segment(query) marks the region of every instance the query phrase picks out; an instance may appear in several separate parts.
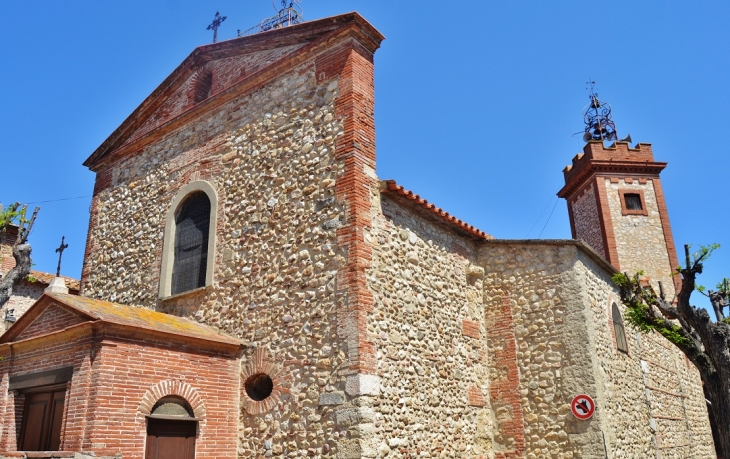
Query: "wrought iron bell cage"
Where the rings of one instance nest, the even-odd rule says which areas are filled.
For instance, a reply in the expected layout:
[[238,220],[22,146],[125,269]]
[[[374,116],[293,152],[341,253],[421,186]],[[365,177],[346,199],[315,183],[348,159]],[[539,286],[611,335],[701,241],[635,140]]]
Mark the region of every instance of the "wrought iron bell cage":
[[590,97],[590,102],[584,109],[583,113],[585,126],[583,140],[586,141],[594,140],[599,141],[614,140],[618,140],[618,134],[614,123],[612,119],[612,111],[611,106],[607,103],[599,101],[597,94],[591,91]]

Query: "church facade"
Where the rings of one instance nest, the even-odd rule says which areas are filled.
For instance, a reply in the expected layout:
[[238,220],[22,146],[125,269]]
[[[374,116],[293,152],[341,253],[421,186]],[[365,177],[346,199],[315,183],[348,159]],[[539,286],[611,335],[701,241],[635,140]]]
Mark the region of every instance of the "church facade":
[[[660,337],[639,334],[623,326],[623,308],[610,278],[616,271],[645,269],[650,280],[673,292],[674,247],[659,178],[663,163],[655,163],[650,145],[588,143],[565,171],[566,185],[559,194],[568,201],[574,240],[497,240],[391,181],[376,176],[373,64],[383,36],[355,12],[205,46],[196,49],[84,163],[97,174],[79,298],[53,292],[42,297],[0,340],[0,457],[25,457],[23,451],[57,450],[54,457],[205,458],[288,457],[660,458],[715,457],[706,406],[698,374],[683,355]],[[583,394],[589,402],[576,408],[574,399]]]

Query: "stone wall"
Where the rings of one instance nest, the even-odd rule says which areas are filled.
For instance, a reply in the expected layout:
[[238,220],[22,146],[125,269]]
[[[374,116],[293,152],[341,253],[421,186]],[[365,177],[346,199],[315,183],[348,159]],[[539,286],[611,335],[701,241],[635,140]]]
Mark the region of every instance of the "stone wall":
[[656,456],[666,458],[712,458],[714,453],[706,406],[698,373],[694,367],[688,366],[683,354],[658,334],[642,334],[625,323],[628,354],[618,351],[613,334],[613,323],[611,315],[611,304],[616,303],[623,315],[625,309],[618,298],[617,292],[605,289],[605,280],[590,273],[587,268],[591,265],[586,263],[584,278],[591,296],[591,308],[595,325],[594,335],[599,376],[602,382],[604,407],[607,418],[603,424],[610,457],[624,458]]
[[[571,242],[532,243],[516,242],[486,242],[480,252],[480,263],[486,266],[485,300],[489,322],[492,311],[501,311],[507,298],[513,323],[519,380],[517,386],[521,399],[520,406],[524,420],[525,452],[527,458],[550,457],[604,458],[606,454],[616,458],[657,457],[671,458],[690,457],[712,458],[712,440],[700,382],[696,370],[687,366],[681,353],[659,336],[639,334],[626,324],[628,354],[617,350],[611,311],[614,302],[624,311],[610,277],[610,268]],[[495,451],[509,450],[514,446],[504,432],[506,423],[517,411],[503,400],[492,398],[496,416]],[[570,412],[569,402],[580,393],[591,395],[597,403],[596,413],[590,421],[578,421]],[[492,385],[500,380],[500,367],[491,359]],[[490,342],[490,356],[493,360],[499,350]],[[501,406],[511,407],[512,412],[499,414]],[[487,326],[487,337],[494,328]]]
[[624,308],[618,297],[618,293],[612,285],[609,274],[596,268],[596,264],[582,256],[580,265],[575,266],[576,274],[582,278],[585,290],[584,301],[589,310],[588,321],[593,351],[593,367],[599,381],[597,388],[597,410],[601,418],[602,432],[610,458],[654,457],[655,451],[645,393],[645,386],[642,375],[639,354],[636,344],[636,331],[625,323],[625,332],[628,349],[628,355],[617,350],[612,317],[612,305],[616,303],[623,315]]
[[375,310],[368,322],[368,331],[375,339],[377,354],[377,371],[382,387],[380,397],[362,398],[374,412],[369,445],[377,451],[378,457],[492,457],[492,418],[486,398],[489,390],[487,369],[482,291],[483,269],[476,267],[476,243],[436,224],[386,196],[381,194],[381,207],[377,208],[369,238],[374,248],[372,265],[368,273],[368,285],[375,297]]
[[[672,298],[674,294],[674,282],[672,275],[675,266],[671,266],[659,208],[653,180],[645,180],[641,181],[623,178],[614,180],[606,178],[605,183],[611,219],[613,223],[617,253],[620,261],[621,270],[631,273],[641,270],[650,278],[655,289],[658,293],[658,281],[662,281],[663,286],[668,298]],[[619,190],[642,192],[648,215],[623,215],[621,199]]]
[[182,114],[195,104],[196,86],[200,81],[202,75],[210,74],[210,86],[206,88],[211,95],[228,88],[248,75],[255,73],[276,60],[302,46],[298,45],[283,46],[259,52],[245,54],[216,60],[209,62],[189,77],[173,95],[165,100],[163,104],[149,117],[125,143],[130,143],[159,127],[170,120]]
[[[514,437],[506,432],[505,423],[521,414],[524,420],[524,457],[529,458],[603,458],[598,415],[589,421],[577,421],[571,413],[569,404],[574,396],[581,393],[596,394],[597,386],[593,365],[591,338],[586,328],[588,317],[586,308],[587,296],[580,277],[575,271],[579,250],[573,245],[562,242],[539,244],[485,242],[480,250],[479,263],[486,268],[484,294],[488,316],[500,311],[506,302],[513,320],[518,378],[511,381],[519,395],[519,406],[499,393],[491,404],[503,407],[502,413],[497,412],[496,450],[508,453],[516,447],[510,439]],[[490,366],[492,383],[503,378],[496,365],[492,364],[494,350],[499,344],[490,339]],[[490,326],[486,335],[490,338]]]
[[[13,293],[9,300],[4,305],[0,306],[0,322],[5,316],[5,311],[8,309],[13,310],[13,315],[16,319],[23,315],[37,299],[41,297],[46,286],[23,281],[13,287]],[[5,331],[4,324],[4,320],[0,325],[0,334]]]
[[684,458],[688,457],[707,458],[715,458],[706,403],[698,372],[676,348],[658,334],[638,336],[636,342],[646,387],[647,403],[652,420],[655,425],[654,439],[657,450],[661,452],[663,458]]
[[[251,345],[241,359],[243,378],[263,371],[271,376],[275,385],[271,397],[263,401],[252,400],[242,386],[238,454],[246,458],[258,455],[314,455],[324,457],[359,454],[357,435],[350,427],[360,421],[351,415],[352,401],[345,391],[347,377],[354,373],[361,353],[355,327],[355,340],[348,339],[349,308],[358,302],[349,291],[343,267],[353,260],[351,239],[344,231],[353,220],[348,213],[357,208],[347,190],[349,185],[359,194],[362,181],[343,181],[357,166],[338,141],[356,131],[360,149],[367,145],[357,124],[370,119],[341,107],[353,100],[343,95],[346,91],[370,91],[370,100],[354,104],[372,117],[372,61],[353,51],[351,46],[330,45],[337,51],[333,58],[308,61],[145,146],[141,151],[120,160],[98,174],[89,235],[89,253],[84,270],[83,294],[90,297],[143,306],[199,320],[239,337]],[[212,184],[218,196],[217,229],[213,286],[164,300],[157,298],[164,226],[170,203],[180,188],[195,180],[205,180]],[[340,77],[327,66],[342,69],[344,59],[348,65],[361,66],[354,77]],[[347,120],[355,120],[356,126],[345,129]],[[357,394],[361,388],[353,387],[348,393]]]

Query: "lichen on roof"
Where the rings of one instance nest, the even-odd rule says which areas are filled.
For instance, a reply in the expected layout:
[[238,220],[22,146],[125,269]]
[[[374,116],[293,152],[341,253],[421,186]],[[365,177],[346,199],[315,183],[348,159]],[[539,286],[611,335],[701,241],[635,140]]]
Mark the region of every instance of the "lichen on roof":
[[[50,285],[51,282],[55,276],[54,274],[39,271],[31,270],[29,274],[25,280],[31,283],[38,283],[46,285]],[[76,279],[68,277],[62,276],[68,288],[73,291],[80,291],[80,281]]]
[[241,344],[240,340],[225,334],[213,328],[188,319],[166,314],[141,307],[124,305],[75,295],[54,293],[47,295],[61,303],[94,319],[126,326],[185,336],[193,338],[230,344]]

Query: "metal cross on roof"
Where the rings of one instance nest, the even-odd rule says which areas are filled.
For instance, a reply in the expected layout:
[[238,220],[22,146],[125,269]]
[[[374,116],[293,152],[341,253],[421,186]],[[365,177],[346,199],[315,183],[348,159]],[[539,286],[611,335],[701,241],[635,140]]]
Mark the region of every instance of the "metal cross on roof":
[[61,245],[54,251],[59,254],[59,259],[57,268],[56,277],[60,277],[62,254],[65,249],[68,248],[68,244],[64,244],[65,238],[65,236],[62,236],[62,238]]
[[218,33],[218,29],[222,23],[227,19],[227,16],[221,16],[219,12],[217,11],[214,18],[213,22],[209,25],[206,30],[213,30],[214,35],[213,36],[213,43],[217,42]]

